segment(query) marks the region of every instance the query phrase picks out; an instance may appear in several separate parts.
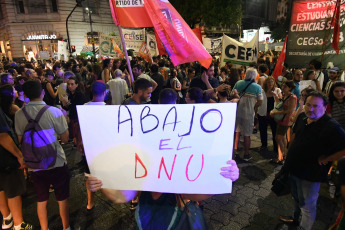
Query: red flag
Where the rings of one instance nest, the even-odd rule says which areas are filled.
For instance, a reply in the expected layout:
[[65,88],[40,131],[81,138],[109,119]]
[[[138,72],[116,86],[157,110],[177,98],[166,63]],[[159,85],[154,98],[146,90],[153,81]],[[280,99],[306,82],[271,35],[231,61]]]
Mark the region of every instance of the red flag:
[[124,55],[121,50],[116,43],[114,39],[112,39],[112,42],[114,50],[115,51],[118,58],[124,58]]
[[333,39],[332,46],[335,51],[336,51],[337,55],[339,54],[339,46],[340,28],[340,10],[341,0],[337,0],[335,9],[334,14],[332,20],[332,26],[334,27],[333,32]]
[[192,30],[200,41],[202,44],[202,38],[201,31],[200,27],[198,28],[196,28],[192,29]]
[[143,59],[151,64],[152,64],[152,58],[148,48],[147,47],[146,42],[143,42],[139,50],[139,51],[138,55],[142,57]]
[[286,52],[286,45],[288,38],[288,36],[286,36],[283,48],[281,53],[276,64],[274,71],[272,75],[275,79],[277,82],[278,75],[279,77],[282,73],[283,68],[285,60]]
[[209,67],[212,61],[212,57],[207,51],[191,29],[170,3],[166,0],[145,0],[144,6],[149,16],[158,35],[170,57],[170,58],[175,66],[181,64],[195,61],[199,61],[201,65],[207,68]]
[[109,0],[111,10],[114,21],[117,26],[120,24],[123,27],[130,27],[134,28],[145,27],[153,27],[153,25],[144,7],[144,1],[140,0],[132,1],[133,0],[127,1],[125,0],[121,1]]
[[157,47],[159,52],[159,55],[168,55],[158,35],[155,30],[155,35]]

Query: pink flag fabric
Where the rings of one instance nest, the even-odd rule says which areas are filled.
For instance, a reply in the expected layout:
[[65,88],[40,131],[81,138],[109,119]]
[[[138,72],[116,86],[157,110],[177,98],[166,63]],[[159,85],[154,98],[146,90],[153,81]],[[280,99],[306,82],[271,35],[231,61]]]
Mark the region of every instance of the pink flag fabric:
[[275,79],[277,82],[278,75],[279,77],[282,73],[283,68],[285,60],[286,52],[286,45],[288,37],[289,36],[286,36],[283,48],[281,53],[276,64],[274,71],[272,75]]
[[212,57],[207,51],[191,29],[170,3],[166,0],[145,0],[144,6],[153,24],[154,28],[161,40],[172,61],[175,66],[181,64],[195,61],[199,61],[201,65],[208,69],[212,61]]

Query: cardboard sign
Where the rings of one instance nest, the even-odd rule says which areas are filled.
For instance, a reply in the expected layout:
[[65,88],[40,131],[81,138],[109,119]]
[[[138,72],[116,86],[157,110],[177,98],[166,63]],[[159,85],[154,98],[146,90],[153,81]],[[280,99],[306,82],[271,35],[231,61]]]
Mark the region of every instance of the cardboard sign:
[[310,80],[303,80],[299,82],[300,93],[301,91],[310,86],[315,90],[316,90],[316,83],[314,81]]
[[254,62],[257,62],[258,53],[259,45],[259,33],[257,32],[253,38],[249,43],[245,44],[244,44],[233,39],[225,35],[223,35],[222,46],[222,53],[221,64],[219,65],[223,66],[229,61],[234,64],[243,65],[247,65],[247,66]]
[[204,194],[213,194],[230,193],[232,188],[232,181],[220,175],[220,168],[226,166],[227,161],[232,159],[233,139],[236,111],[236,103],[223,103],[220,104],[168,105],[95,106],[77,106],[78,114],[85,151],[91,174],[101,179],[103,183],[103,187],[121,190],[133,190],[175,193]]

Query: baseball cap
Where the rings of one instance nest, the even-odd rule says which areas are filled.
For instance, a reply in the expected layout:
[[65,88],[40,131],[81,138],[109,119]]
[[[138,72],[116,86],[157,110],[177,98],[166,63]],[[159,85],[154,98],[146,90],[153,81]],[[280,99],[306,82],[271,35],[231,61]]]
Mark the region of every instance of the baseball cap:
[[333,67],[329,69],[329,72],[333,72],[338,73],[340,72],[340,69],[337,67]]

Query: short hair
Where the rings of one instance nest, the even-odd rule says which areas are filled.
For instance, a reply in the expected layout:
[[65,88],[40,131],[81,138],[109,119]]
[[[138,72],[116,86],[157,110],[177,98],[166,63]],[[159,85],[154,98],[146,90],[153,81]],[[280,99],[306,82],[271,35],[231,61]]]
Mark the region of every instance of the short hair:
[[134,93],[138,93],[139,90],[145,90],[151,87],[152,87],[152,85],[150,81],[144,78],[139,78],[141,79],[137,79],[134,83]]
[[293,81],[292,80],[288,80],[283,83],[284,84],[288,87],[291,88],[291,91],[295,89],[296,87]]
[[317,69],[321,69],[322,65],[323,64],[319,61],[315,59],[313,60],[311,60],[309,64],[313,65],[315,68],[315,69],[319,70]]
[[7,84],[8,80],[8,77],[13,75],[9,74],[11,73],[1,73],[0,77],[1,75],[1,83],[2,85]]
[[229,72],[225,67],[221,67],[220,71],[221,73],[224,72],[227,76],[229,73]]
[[59,63],[55,63],[53,66],[53,71],[55,71],[59,69],[61,69],[61,65]]
[[174,89],[168,88],[166,88],[162,90],[159,95],[159,103],[162,104],[176,104],[177,98],[177,94]]
[[114,73],[116,77],[117,76],[122,76],[122,71],[120,69],[116,69]]
[[156,64],[152,64],[150,67],[151,72],[154,73],[158,73],[159,68],[158,67]]
[[245,80],[255,80],[255,79],[257,75],[257,70],[255,68],[251,67],[246,70]]
[[195,72],[195,69],[191,67],[189,68],[188,69],[188,74],[192,74],[191,73]]
[[48,77],[49,76],[53,76],[54,78],[54,74],[53,71],[49,70],[47,71],[46,72],[45,76]]
[[92,94],[92,95],[96,97],[103,96],[106,90],[106,84],[102,82],[97,81],[92,84],[92,90],[91,88]]
[[133,69],[136,68],[141,71],[142,71],[143,67],[143,66],[139,64],[135,64],[133,67]]
[[23,89],[24,94],[31,100],[36,99],[40,97],[42,92],[42,87],[41,83],[35,80],[29,80],[25,82],[22,87]]
[[306,100],[310,97],[317,97],[322,99],[323,101],[323,105],[326,106],[328,105],[328,100],[327,96],[322,93],[318,91],[314,91],[312,92],[307,96]]
[[264,73],[268,70],[268,66],[265,64],[261,64],[258,66],[258,70],[262,73]]
[[64,74],[64,78],[67,79],[69,79],[71,77],[75,77],[75,74],[71,71],[66,71]]
[[208,69],[211,69],[209,68],[214,67],[214,63],[210,63],[212,64],[207,68],[206,69],[203,65],[201,68],[201,71],[202,73],[206,71],[208,71]]
[[32,74],[34,70],[32,69],[27,69],[25,72],[26,75],[31,75]]
[[195,101],[195,103],[204,103],[208,102],[209,98],[206,92],[205,92],[201,89],[197,87],[193,87],[188,90],[189,97],[190,99]]

